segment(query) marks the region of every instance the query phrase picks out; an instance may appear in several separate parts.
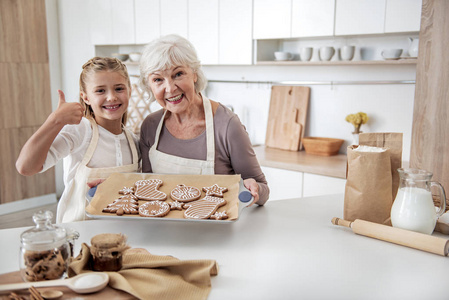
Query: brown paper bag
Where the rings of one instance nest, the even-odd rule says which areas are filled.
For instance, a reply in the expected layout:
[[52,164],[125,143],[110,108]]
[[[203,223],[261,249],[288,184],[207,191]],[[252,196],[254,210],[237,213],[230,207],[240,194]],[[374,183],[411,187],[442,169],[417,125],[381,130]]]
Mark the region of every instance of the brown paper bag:
[[386,148],[382,148],[383,152],[365,152],[353,151],[358,145],[348,146],[347,153],[348,160],[347,173],[347,179],[345,188],[344,207],[344,220],[352,221],[359,219],[382,224],[387,224],[389,220],[392,203],[392,186],[391,182],[392,178],[391,172],[390,151]]
[[359,136],[359,145],[363,145],[375,147],[380,147],[389,148],[390,152],[391,167],[392,179],[392,198],[394,202],[398,190],[399,184],[399,174],[397,169],[402,167],[402,159],[403,137],[403,133],[361,133]]

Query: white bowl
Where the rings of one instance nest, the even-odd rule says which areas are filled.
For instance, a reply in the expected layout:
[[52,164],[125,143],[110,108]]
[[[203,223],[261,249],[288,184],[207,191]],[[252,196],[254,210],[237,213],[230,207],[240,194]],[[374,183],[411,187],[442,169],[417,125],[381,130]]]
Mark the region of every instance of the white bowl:
[[111,53],[112,57],[116,58],[122,61],[122,62],[126,61],[129,57],[129,55],[128,54],[112,53],[112,55]]
[[291,53],[287,52],[283,52],[279,51],[274,53],[275,59],[279,61],[283,61],[290,60],[292,57]]
[[133,62],[139,62],[142,54],[137,52],[132,52],[134,53],[130,53],[129,56],[130,60]]
[[383,58],[388,60],[389,59],[398,59],[401,55],[403,51],[403,49],[386,49],[382,50],[381,54]]

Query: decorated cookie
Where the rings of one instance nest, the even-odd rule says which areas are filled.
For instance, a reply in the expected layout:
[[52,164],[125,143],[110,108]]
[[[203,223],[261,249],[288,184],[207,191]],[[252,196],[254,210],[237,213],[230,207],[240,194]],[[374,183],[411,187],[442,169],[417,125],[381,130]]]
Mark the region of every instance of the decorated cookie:
[[173,210],[182,210],[183,208],[184,203],[176,201],[174,201],[168,204],[170,204],[170,209]]
[[196,200],[200,198],[201,196],[201,192],[198,188],[190,186],[186,186],[183,184],[181,184],[172,190],[170,195],[173,200],[183,202],[188,202]]
[[228,189],[225,187],[219,187],[218,184],[214,184],[214,185],[207,187],[203,187],[202,189],[205,193],[206,191],[206,196],[210,196],[223,197],[223,193],[227,191]]
[[125,187],[118,192],[121,194],[125,194],[123,195],[132,194],[134,193],[134,187]]
[[149,200],[153,201],[157,200],[162,201],[166,200],[167,196],[164,192],[159,191],[158,188],[163,184],[162,180],[158,179],[153,179],[149,180],[140,180],[135,183],[136,190],[135,191],[134,195],[140,199],[143,200]]
[[226,211],[219,212],[217,211],[209,218],[219,220],[227,219],[228,217],[227,213],[226,212]]
[[192,219],[208,219],[216,212],[218,208],[226,204],[226,200],[222,198],[209,196],[205,196],[204,198],[185,204],[184,207],[188,209],[184,213],[185,218]]
[[170,211],[170,207],[166,202],[158,201],[150,201],[140,205],[139,210],[139,215],[143,217],[163,217],[167,215]]
[[102,210],[104,212],[112,213],[116,213],[117,215],[130,214],[138,214],[138,202],[135,197],[134,195],[126,195],[124,196],[119,198]]

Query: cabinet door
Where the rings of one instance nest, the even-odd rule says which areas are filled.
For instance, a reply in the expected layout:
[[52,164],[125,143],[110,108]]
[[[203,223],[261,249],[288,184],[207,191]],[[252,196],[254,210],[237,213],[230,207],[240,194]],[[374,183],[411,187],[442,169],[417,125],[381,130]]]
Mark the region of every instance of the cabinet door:
[[336,0],[335,35],[375,34],[385,33],[384,31],[386,0]]
[[292,37],[302,37],[325,36],[332,36],[334,32],[335,0],[316,0],[312,1],[308,0],[293,0],[292,5]]
[[112,4],[111,0],[94,0],[89,2],[88,14],[89,18],[90,33],[91,41],[93,45],[103,45],[112,43]]
[[387,0],[386,8],[385,33],[396,32],[405,32],[420,31],[421,12],[422,4],[422,0]]
[[134,12],[134,0],[95,0],[93,1],[89,1],[89,20],[91,32],[91,40],[94,45],[102,45],[135,44]]
[[200,60],[202,64],[218,64],[218,35],[219,37],[218,28],[219,16],[218,12],[219,0],[189,0],[188,18],[189,20],[188,33],[190,42],[194,45]]
[[173,34],[177,34],[183,37],[188,38],[188,0],[161,0],[160,5],[161,13],[160,11],[161,35]]
[[303,196],[305,197],[325,195],[336,194],[344,194],[346,181],[345,179],[326,176],[318,175],[314,174],[304,173],[304,177]]
[[160,36],[160,4],[159,0],[135,0],[134,10],[135,20],[135,34],[136,44],[146,44]]
[[135,42],[134,12],[134,0],[112,0],[112,44],[116,45],[129,44],[134,44]]
[[219,64],[233,64],[237,65],[244,64],[252,64],[252,24],[252,0],[220,0],[219,5]]
[[287,170],[268,167],[262,167],[262,171],[264,172],[270,191],[269,201],[278,200],[282,200],[294,198],[302,198],[302,189],[303,173]]
[[253,33],[254,39],[284,38],[288,38],[291,37],[291,11],[292,5],[291,0],[279,0],[275,1],[271,0],[254,0],[254,23]]

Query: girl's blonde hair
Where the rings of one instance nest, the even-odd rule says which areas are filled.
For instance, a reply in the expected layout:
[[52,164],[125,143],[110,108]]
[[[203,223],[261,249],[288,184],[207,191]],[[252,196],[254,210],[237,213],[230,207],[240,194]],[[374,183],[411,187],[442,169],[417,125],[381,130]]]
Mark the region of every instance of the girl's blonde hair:
[[159,38],[151,42],[144,47],[140,61],[140,77],[139,82],[142,89],[148,92],[150,101],[154,100],[155,98],[148,83],[148,76],[156,71],[165,70],[175,66],[189,66],[197,76],[197,80],[194,85],[196,93],[202,92],[207,87],[207,80],[201,69],[201,65],[194,47],[188,40],[178,35],[171,34]]
[[[116,58],[102,57],[93,57],[82,66],[82,71],[80,75],[79,88],[80,86],[80,97],[79,101],[83,106],[85,110],[84,115],[86,117],[91,117],[95,118],[95,116],[91,106],[89,104],[85,103],[81,95],[82,92],[86,94],[86,82],[88,75],[98,72],[103,71],[117,72],[124,77],[127,81],[128,87],[131,93],[131,87],[130,78],[128,73],[127,68],[120,60]],[[126,125],[127,120],[128,116],[127,110],[122,117],[122,124]]]

